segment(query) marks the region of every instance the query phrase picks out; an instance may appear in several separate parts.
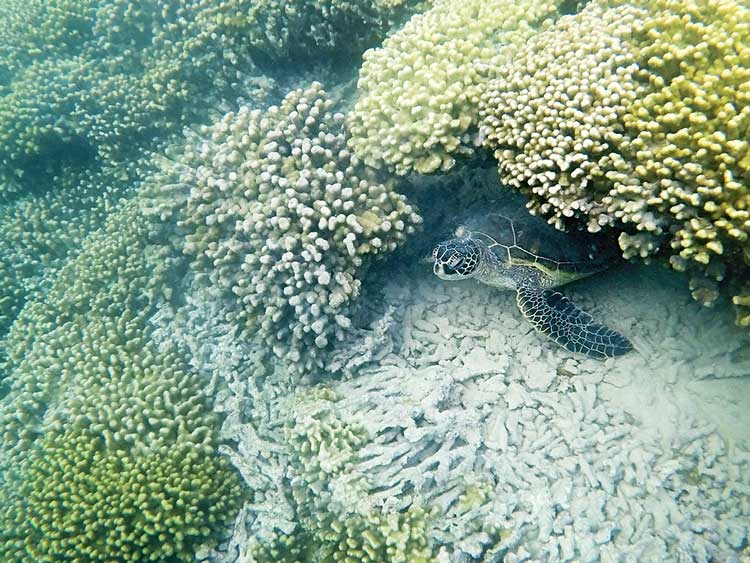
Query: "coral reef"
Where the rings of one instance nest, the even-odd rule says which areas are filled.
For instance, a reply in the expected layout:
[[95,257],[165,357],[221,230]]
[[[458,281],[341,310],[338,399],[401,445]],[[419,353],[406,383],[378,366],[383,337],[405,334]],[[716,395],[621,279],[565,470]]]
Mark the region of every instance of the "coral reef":
[[237,307],[227,320],[234,323],[245,337],[255,336],[277,355],[305,372],[321,364],[317,353],[342,336],[350,325],[348,307],[360,291],[361,277],[373,256],[396,249],[421,219],[390,183],[382,183],[347,149],[343,115],[334,111],[333,104],[317,82],[305,90],[293,91],[278,105],[264,112],[244,106],[214,124],[188,136],[184,145],[162,161],[162,171],[151,179],[154,195],[149,211],[179,251],[194,258],[197,267],[206,273],[210,283],[226,291]]
[[744,85],[750,70],[737,45],[746,45],[750,39],[746,16],[728,17],[729,13],[747,15],[747,8],[731,0],[695,0],[687,4],[664,0],[646,3],[592,3],[579,14],[562,18],[554,27],[530,39],[514,56],[496,69],[497,75],[484,91],[480,108],[486,144],[495,152],[502,180],[532,196],[532,209],[549,217],[560,228],[576,219],[584,220],[592,232],[608,226],[623,231],[619,240],[625,257],[664,257],[676,269],[691,272],[694,297],[709,305],[719,296],[718,283],[747,275],[748,263],[742,254],[749,232],[747,144],[743,138],[750,112]]
[[352,136],[350,146],[365,163],[374,167],[386,167],[400,175],[411,172],[428,173],[452,168],[457,154],[473,150],[471,135],[477,124],[479,99],[489,77],[483,68],[492,68],[505,58],[514,46],[529,37],[544,19],[557,13],[556,3],[549,0],[528,0],[519,3],[508,0],[437,0],[425,14],[413,16],[405,26],[386,40],[381,48],[366,52],[358,81],[359,96],[349,119]]
[[[701,445],[671,461],[673,450],[639,446],[639,429],[624,412],[599,398],[608,387],[597,385],[597,367],[585,361],[564,364],[573,374],[563,378],[543,363],[526,334],[517,329],[522,320],[505,318],[489,332],[483,329],[486,318],[497,318],[482,308],[513,307],[510,301],[498,305],[499,294],[476,287],[476,293],[465,288],[413,287],[394,281],[398,292],[419,290],[419,298],[406,304],[402,341],[410,347],[382,365],[360,371],[359,378],[333,386],[341,399],[330,407],[342,424],[360,425],[370,438],[359,446],[359,460],[347,474],[366,473],[371,484],[365,503],[386,503],[415,498],[444,510],[428,534],[437,544],[478,558],[498,549],[508,560],[521,559],[525,550],[537,559],[558,560],[571,551],[582,561],[628,550],[622,539],[638,534],[668,558],[669,544],[660,543],[664,534],[672,534],[680,549],[692,549],[695,560],[707,560],[705,553],[724,553],[738,546],[728,532],[742,522],[741,516],[723,503],[722,478],[712,479],[720,457],[728,454],[719,437],[704,428],[686,429],[680,441]],[[722,516],[712,525],[725,531],[712,539],[693,537],[689,519],[673,516],[671,533],[658,522],[649,530],[634,530],[639,509],[629,487],[633,480],[646,478],[650,492],[682,513],[704,517],[704,498],[694,497],[685,475],[694,467],[703,474],[704,494],[712,498]],[[609,370],[645,373],[647,358],[632,358],[620,365]],[[674,487],[688,487],[690,498],[677,501],[669,495]],[[661,313],[648,320],[651,330],[659,330],[660,320],[670,316]],[[740,455],[732,473],[748,462]],[[539,458],[535,448],[543,448],[548,454]],[[700,374],[701,361],[689,364]],[[620,306],[625,308],[630,296],[623,296]],[[607,530],[618,528],[617,536],[608,536]]]
[[340,398],[323,388],[314,390],[294,405],[286,437],[290,450],[292,491],[298,506],[303,529],[318,544],[317,552],[321,560],[339,560],[349,562],[377,563],[400,562],[428,563],[434,561],[428,542],[429,513],[416,505],[397,510],[356,503],[369,478],[367,472],[353,470],[359,456],[358,450],[368,440],[364,428],[358,424],[347,424],[336,418],[334,405]]
[[[247,46],[224,34],[215,21],[204,16],[208,7],[199,2],[180,7],[176,2],[134,5],[123,0],[102,2],[59,0],[50,1],[32,0],[28,2],[6,2],[0,8],[0,19],[9,23],[0,34],[0,51],[9,53],[0,72],[0,121],[0,178],[32,177],[21,182],[32,185],[34,173],[40,168],[55,166],[57,161],[81,167],[93,155],[105,160],[122,157],[137,146],[158,146],[170,132],[178,131],[183,124],[205,120],[207,111],[224,100],[253,95],[254,91],[265,87],[250,58]],[[11,198],[20,190],[16,183],[0,183],[0,198]]]
[[531,195],[534,211],[554,218],[557,227],[565,227],[564,219],[577,215],[591,218],[588,227],[592,232],[613,221],[601,201],[611,188],[604,174],[611,169],[612,138],[622,131],[621,122],[626,106],[636,98],[636,88],[632,76],[638,67],[621,37],[630,33],[641,11],[629,5],[607,11],[594,4],[580,13],[561,18],[554,27],[531,38],[515,55],[495,70],[498,76],[489,83],[483,94],[480,107],[485,144],[494,150],[502,181]]
[[[279,0],[239,1],[224,1],[218,9],[224,11],[224,4],[232,6],[227,12],[224,23],[230,25],[234,22],[244,24],[244,31],[251,45],[275,60],[332,57],[338,59],[359,55],[368,48],[379,44],[390,30],[428,2],[420,0],[307,0],[293,4]],[[237,16],[238,12],[247,12],[241,17]]]
[[[392,350],[378,361],[359,366],[355,377],[318,386],[289,388],[280,374],[264,373],[266,385],[247,379],[236,351],[224,357],[236,357],[233,392],[222,404],[235,414],[231,444],[225,450],[247,478],[266,481],[263,499],[237,521],[229,552],[214,552],[205,559],[215,562],[276,558],[285,562],[325,552],[325,560],[363,560],[361,522],[380,529],[384,515],[395,521],[415,517],[418,524],[392,525],[385,541],[397,544],[403,530],[416,547],[427,537],[426,561],[548,561],[623,558],[706,562],[740,555],[750,534],[747,516],[748,454],[743,447],[729,447],[710,421],[685,414],[696,410],[682,395],[710,373],[741,379],[749,364],[732,358],[742,344],[725,336],[732,319],[717,324],[715,312],[670,299],[680,286],[679,276],[666,270],[649,271],[641,267],[611,294],[613,278],[582,289],[576,299],[609,307],[622,322],[637,326],[651,348],[606,364],[552,349],[523,328],[524,319],[514,309],[513,296],[477,284],[461,288],[434,281],[428,272],[407,271],[390,277],[383,295],[383,307],[394,315],[393,330],[368,346]],[[198,323],[206,350],[240,347]],[[290,502],[298,527],[279,517],[278,507]],[[740,399],[728,413],[714,413],[732,419],[744,410]],[[747,444],[742,420],[732,425]],[[644,408],[644,395],[655,402]],[[277,535],[268,534],[273,521]]]
[[[11,563],[136,561],[414,563],[631,560],[706,563],[744,558],[750,541],[750,415],[745,407],[750,359],[720,295],[732,295],[739,326],[750,326],[749,267],[750,8],[736,0],[374,0],[183,0],[137,3],[121,0],[5,0],[0,3],[0,444],[0,560]],[[453,223],[458,209],[497,194],[499,180],[530,196],[529,207],[560,227],[581,226],[618,238],[625,258],[662,261],[690,276],[631,264],[570,289],[585,309],[602,310],[633,338],[634,352],[615,361],[597,362],[553,347],[527,328],[510,295],[479,284],[441,284],[421,261],[436,232]],[[365,54],[355,99],[350,81],[363,49],[381,44]]]
[[0,554],[4,561],[49,561],[58,559],[108,561],[124,555],[140,560],[158,559],[191,560],[195,544],[212,538],[234,515],[242,497],[237,475],[216,452],[218,421],[211,409],[211,398],[203,393],[204,379],[188,368],[186,354],[175,345],[157,348],[150,339],[147,322],[164,293],[172,259],[147,243],[149,224],[130,200],[108,218],[101,228],[85,240],[79,253],[59,270],[49,288],[26,303],[6,337],[7,357],[2,368],[8,375],[8,391],[0,403],[0,465],[5,483],[0,498]]
[[58,188],[51,190],[44,190],[39,194],[27,193],[0,208],[0,340],[27,300],[51,279],[51,272],[63,266],[70,253],[79,248],[86,236],[101,225],[109,212],[121,198],[131,193],[145,159],[135,159],[122,162],[110,162],[103,166],[93,166],[84,170],[68,169],[51,180]]
[[152,560],[194,561],[194,543],[204,540],[223,528],[235,512],[240,499],[237,483],[225,459],[201,451],[189,442],[154,448],[135,455],[105,447],[101,434],[73,430],[62,433],[50,432],[22,464],[20,483],[10,482],[15,488],[10,505],[0,517],[3,527],[0,537],[0,553],[5,561],[31,562],[60,560],[110,561],[114,559],[137,561]]

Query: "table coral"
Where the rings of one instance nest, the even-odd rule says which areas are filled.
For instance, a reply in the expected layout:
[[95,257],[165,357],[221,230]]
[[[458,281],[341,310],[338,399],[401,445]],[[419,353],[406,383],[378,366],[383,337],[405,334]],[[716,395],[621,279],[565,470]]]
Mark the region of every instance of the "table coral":
[[303,371],[321,365],[320,353],[331,341],[342,338],[350,324],[349,307],[360,291],[361,277],[372,257],[392,251],[401,244],[421,220],[402,195],[396,194],[391,183],[381,183],[346,147],[347,134],[343,115],[334,111],[333,104],[318,82],[306,89],[290,92],[280,105],[263,112],[245,106],[187,138],[185,145],[163,160],[163,170],[151,180],[155,194],[151,212],[163,227],[175,223],[180,238],[169,235],[181,252],[193,257],[214,285],[223,289],[235,304],[235,311],[227,321],[235,323],[245,337],[259,336],[269,350]]

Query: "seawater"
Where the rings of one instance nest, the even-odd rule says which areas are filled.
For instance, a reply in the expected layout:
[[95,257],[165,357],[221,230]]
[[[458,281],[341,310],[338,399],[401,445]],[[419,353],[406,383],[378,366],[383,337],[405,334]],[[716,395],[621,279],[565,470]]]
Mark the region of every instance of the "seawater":
[[[241,562],[750,562],[750,357],[747,344],[747,165],[748,7],[734,1],[573,2],[192,0],[153,2],[0,0],[0,562],[182,561]],[[500,203],[516,217],[512,251],[492,255],[535,274],[557,275],[558,290],[578,308],[571,322],[597,322],[627,337],[634,349],[618,357],[595,358],[570,350],[534,329],[515,290],[471,278],[446,282],[433,273],[434,246],[486,221]],[[594,270],[562,259],[581,252],[585,232],[613,252]],[[524,219],[532,211],[562,231],[549,237]],[[508,230],[482,234],[507,244]]]

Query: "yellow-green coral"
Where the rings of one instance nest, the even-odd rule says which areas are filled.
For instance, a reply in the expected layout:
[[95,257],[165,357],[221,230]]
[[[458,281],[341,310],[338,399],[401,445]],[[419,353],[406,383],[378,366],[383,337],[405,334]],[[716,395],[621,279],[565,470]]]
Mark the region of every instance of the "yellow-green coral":
[[0,466],[5,480],[0,500],[0,557],[3,561],[34,562],[41,561],[192,560],[194,544],[209,540],[233,517],[241,496],[238,476],[216,452],[218,422],[211,409],[211,399],[202,393],[206,382],[190,368],[184,352],[168,343],[158,346],[151,341],[148,321],[162,295],[171,259],[148,244],[149,225],[133,200],[124,203],[83,245],[81,251],[56,273],[47,291],[33,295],[9,330],[4,368],[9,388],[0,402]]
[[0,506],[0,555],[3,561],[36,563],[59,561],[194,561],[194,544],[206,539],[227,524],[237,507],[240,497],[236,479],[225,460],[198,448],[189,442],[131,452],[108,449],[100,434],[87,431],[72,430],[63,432],[51,431],[22,464],[23,473],[7,501]]
[[622,117],[626,108],[637,96],[633,75],[636,69],[634,58],[622,38],[630,33],[641,12],[629,5],[607,11],[593,4],[578,15],[562,17],[554,27],[533,37],[510,59],[496,69],[497,77],[489,83],[482,96],[481,111],[485,144],[493,149],[503,182],[532,195],[532,209],[549,217],[560,227],[571,216],[589,217],[589,230],[595,231],[614,222],[601,200],[613,188],[606,175],[612,169],[613,145],[622,134]]
[[507,54],[508,46],[524,41],[544,19],[556,13],[557,3],[549,0],[526,0],[520,3],[509,0],[437,0],[429,11],[414,17],[400,30],[387,39],[381,48],[366,52],[358,84],[359,96],[349,120],[352,133],[350,145],[358,156],[369,166],[387,167],[399,174],[413,172],[428,173],[452,168],[457,154],[473,148],[469,133],[477,125],[479,97],[488,78],[481,70],[484,65],[493,66]]
[[683,269],[687,261],[712,279],[723,280],[725,267],[741,266],[741,251],[747,247],[750,230],[750,147],[748,140],[750,121],[750,9],[746,4],[732,0],[693,0],[686,2],[660,0],[648,4],[649,15],[633,39],[635,56],[640,68],[635,78],[644,85],[640,96],[629,106],[623,118],[625,135],[618,151],[635,167],[634,175],[639,185],[637,195],[645,200],[645,213],[669,217],[670,246],[673,250],[672,264]]
[[748,265],[742,254],[750,229],[749,152],[745,137],[750,120],[750,93],[747,89],[750,31],[748,7],[732,0],[694,0],[690,2],[661,1],[624,3],[618,1],[594,3],[578,15],[562,18],[553,28],[533,38],[500,68],[482,97],[483,128],[488,146],[494,150],[503,180],[532,195],[532,207],[560,226],[575,218],[584,220],[591,231],[610,226],[621,230],[620,243],[625,257],[665,256],[676,269],[690,271],[693,295],[708,305],[718,297],[720,283],[747,275]]
[[26,194],[5,205],[0,205],[0,338],[4,335],[26,300],[49,280],[46,275],[62,266],[69,253],[80,247],[86,236],[100,226],[117,201],[131,190],[143,161],[134,160],[130,162],[110,162],[105,166],[93,166],[87,170],[68,169],[54,179],[58,188],[38,194]]

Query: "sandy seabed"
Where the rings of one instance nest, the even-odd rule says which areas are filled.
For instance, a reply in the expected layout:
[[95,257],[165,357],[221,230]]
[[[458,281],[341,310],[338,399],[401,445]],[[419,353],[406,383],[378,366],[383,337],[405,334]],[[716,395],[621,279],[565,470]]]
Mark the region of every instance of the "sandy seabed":
[[[428,267],[393,273],[383,287],[379,307],[382,312],[355,346],[349,343],[334,354],[349,376],[323,384],[342,398],[335,403],[335,416],[346,424],[364,427],[371,438],[349,471],[365,476],[370,488],[352,491],[334,482],[323,486],[330,495],[327,508],[344,516],[350,510],[401,510],[413,504],[440,508],[429,534],[441,562],[498,561],[508,562],[741,562],[750,561],[750,407],[750,355],[727,305],[707,310],[691,300],[683,277],[659,267],[623,266],[562,288],[577,305],[633,340],[636,350],[623,357],[599,361],[572,354],[536,333],[517,310],[514,295],[471,281],[443,282],[432,275]],[[224,435],[238,444],[224,449],[245,476],[271,508],[246,507],[239,516],[232,539],[207,559],[252,562],[250,546],[272,528],[293,529],[293,511],[280,490],[288,476],[283,455],[277,456],[272,444],[275,414],[243,424],[228,419]],[[254,410],[270,413],[290,409],[278,393],[250,389],[236,376],[228,404],[245,395]],[[293,414],[304,423],[305,413]]]

